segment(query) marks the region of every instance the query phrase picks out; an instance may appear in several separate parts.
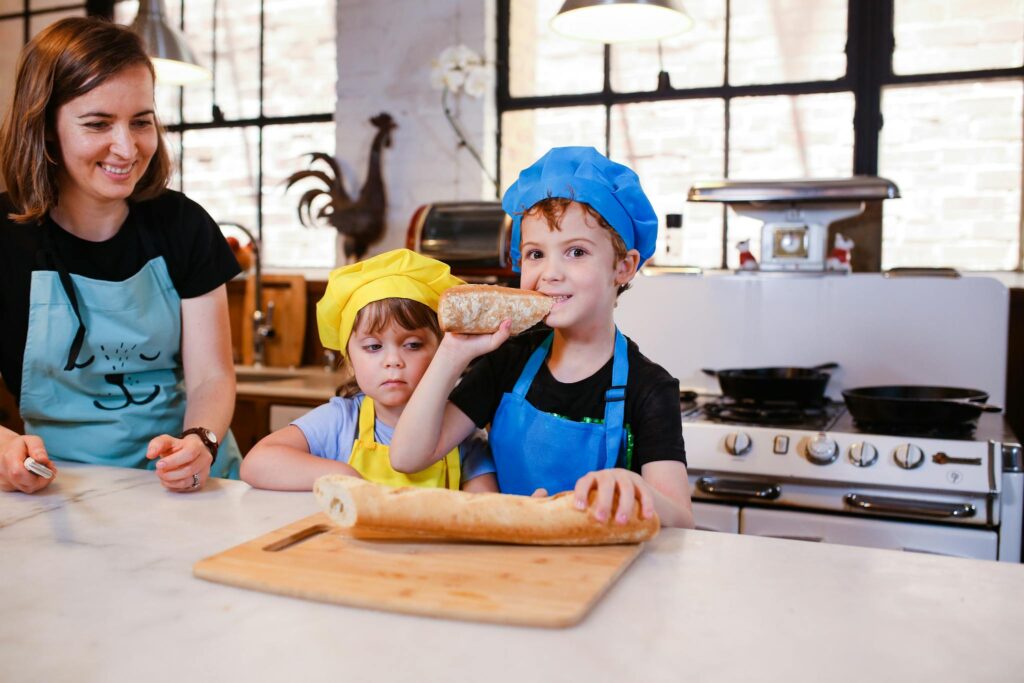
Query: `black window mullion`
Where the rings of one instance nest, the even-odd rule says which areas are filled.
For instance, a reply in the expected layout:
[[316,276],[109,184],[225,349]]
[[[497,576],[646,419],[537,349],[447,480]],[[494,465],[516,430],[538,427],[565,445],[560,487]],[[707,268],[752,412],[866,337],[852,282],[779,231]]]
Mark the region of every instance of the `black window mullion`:
[[894,19],[894,0],[875,0],[871,2],[861,2],[850,0],[848,4],[847,72],[855,97],[853,169],[854,174],[878,175],[879,136],[883,124],[881,106],[881,91],[883,83],[891,78],[894,43],[893,25]]

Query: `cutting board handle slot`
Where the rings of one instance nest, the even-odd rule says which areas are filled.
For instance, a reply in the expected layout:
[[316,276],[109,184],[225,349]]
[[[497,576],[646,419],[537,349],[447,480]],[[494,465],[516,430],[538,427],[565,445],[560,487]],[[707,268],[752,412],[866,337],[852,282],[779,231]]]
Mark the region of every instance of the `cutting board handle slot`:
[[273,552],[279,552],[295,546],[314,537],[329,531],[329,526],[324,524],[318,524],[299,531],[268,545],[263,548],[264,551]]

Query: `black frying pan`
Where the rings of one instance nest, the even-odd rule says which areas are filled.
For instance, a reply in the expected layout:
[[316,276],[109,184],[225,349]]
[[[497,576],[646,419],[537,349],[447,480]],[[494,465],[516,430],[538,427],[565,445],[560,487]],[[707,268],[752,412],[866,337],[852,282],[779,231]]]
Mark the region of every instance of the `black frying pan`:
[[838,364],[833,362],[811,367],[773,367],[745,368],[718,370],[703,369],[704,373],[717,378],[723,394],[734,399],[764,401],[782,401],[806,403],[820,402],[831,375],[824,370],[837,368]]
[[921,425],[951,425],[975,422],[982,412],[1001,412],[1001,408],[987,404],[988,394],[979,390],[959,388],[909,385],[896,385],[855,388],[842,391],[849,412],[856,421],[863,423],[895,423]]

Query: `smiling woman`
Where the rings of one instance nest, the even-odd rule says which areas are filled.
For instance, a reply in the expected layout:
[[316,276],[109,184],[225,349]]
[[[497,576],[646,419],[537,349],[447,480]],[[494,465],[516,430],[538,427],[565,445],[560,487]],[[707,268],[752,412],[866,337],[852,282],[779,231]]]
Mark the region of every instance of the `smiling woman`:
[[0,132],[0,179],[8,190],[0,198],[0,374],[18,399],[26,434],[0,429],[0,490],[34,492],[55,481],[29,472],[24,465],[28,457],[56,471],[53,459],[154,469],[166,489],[183,492],[198,490],[210,476],[237,476],[240,455],[227,430],[235,398],[224,284],[239,268],[215,223],[200,206],[166,187],[171,165],[154,108],[152,67],[137,36],[120,26],[96,19],[72,18],[54,23],[28,43],[20,60],[14,96]]

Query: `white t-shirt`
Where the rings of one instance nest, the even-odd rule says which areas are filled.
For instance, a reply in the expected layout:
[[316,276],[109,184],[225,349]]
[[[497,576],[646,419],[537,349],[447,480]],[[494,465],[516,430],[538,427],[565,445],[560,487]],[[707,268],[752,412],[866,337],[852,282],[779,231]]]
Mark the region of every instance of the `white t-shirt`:
[[[292,422],[297,427],[303,432],[311,453],[316,456],[347,463],[351,456],[352,446],[357,435],[359,410],[365,395],[358,394],[349,398],[336,397]],[[487,441],[486,434],[480,429],[459,445],[462,484],[483,474],[495,473],[495,467]],[[374,428],[374,440],[379,444],[387,446],[392,440],[394,429],[376,418]]]

